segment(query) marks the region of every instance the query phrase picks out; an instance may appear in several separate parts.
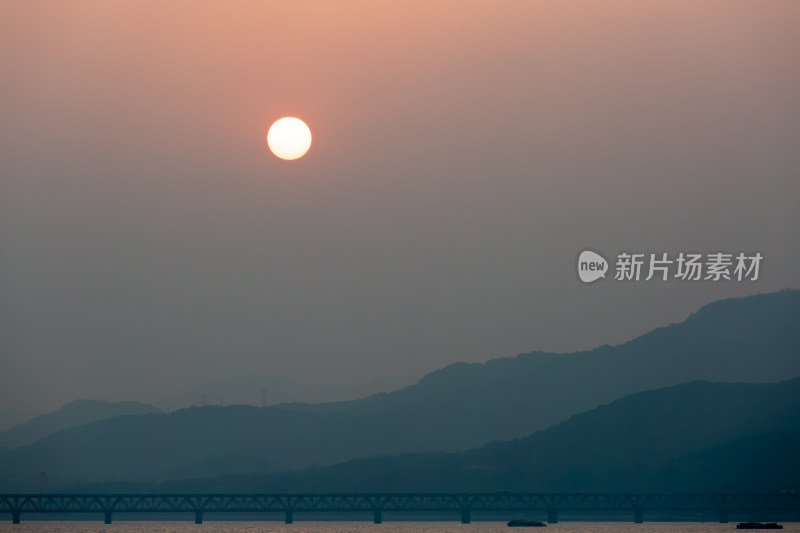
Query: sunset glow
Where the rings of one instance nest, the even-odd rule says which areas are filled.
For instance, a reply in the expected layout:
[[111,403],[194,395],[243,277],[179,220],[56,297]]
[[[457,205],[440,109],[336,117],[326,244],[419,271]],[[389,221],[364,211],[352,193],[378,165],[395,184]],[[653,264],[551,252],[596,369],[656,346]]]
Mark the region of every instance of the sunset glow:
[[301,120],[294,117],[285,117],[273,123],[268,132],[267,139],[268,146],[275,156],[285,160],[295,160],[305,155],[308,151],[310,147],[312,138],[309,127]]

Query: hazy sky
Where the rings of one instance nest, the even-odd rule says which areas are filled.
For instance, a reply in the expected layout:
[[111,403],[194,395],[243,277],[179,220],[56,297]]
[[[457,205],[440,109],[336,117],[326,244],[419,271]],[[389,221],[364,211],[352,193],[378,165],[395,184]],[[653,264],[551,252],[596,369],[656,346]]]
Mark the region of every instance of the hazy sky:
[[[535,350],[569,351],[625,341],[656,326],[682,320],[699,306],[719,298],[797,287],[800,215],[800,2],[785,1],[422,1],[253,2],[103,1],[43,2],[3,1],[0,17],[0,427],[78,398],[154,400],[208,381],[261,375],[360,393],[369,383],[411,379],[455,361],[479,361]],[[612,257],[619,252],[761,252],[765,257],[759,282],[578,282],[574,260],[585,247]],[[309,155],[293,163],[276,159],[265,148],[265,131],[274,120],[290,114],[306,120],[315,138]]]

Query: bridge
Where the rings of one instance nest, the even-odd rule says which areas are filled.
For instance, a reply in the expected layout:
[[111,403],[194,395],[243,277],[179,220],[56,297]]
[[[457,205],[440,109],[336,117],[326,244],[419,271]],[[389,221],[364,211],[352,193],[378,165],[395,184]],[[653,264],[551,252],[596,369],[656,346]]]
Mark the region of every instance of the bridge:
[[105,523],[111,523],[113,513],[193,513],[196,524],[202,524],[204,513],[282,513],[287,524],[293,522],[294,513],[317,513],[358,512],[371,513],[375,524],[381,523],[383,512],[431,512],[460,514],[461,523],[470,523],[472,512],[546,513],[548,522],[557,523],[560,511],[591,513],[629,513],[636,523],[643,523],[645,512],[682,511],[697,511],[718,513],[720,523],[726,523],[730,512],[787,513],[800,513],[800,494],[791,492],[771,494],[646,494],[514,493],[499,491],[490,493],[438,493],[264,494],[0,494],[0,513],[10,513],[13,523],[19,524],[23,513],[49,514],[78,513],[97,513],[104,517]]

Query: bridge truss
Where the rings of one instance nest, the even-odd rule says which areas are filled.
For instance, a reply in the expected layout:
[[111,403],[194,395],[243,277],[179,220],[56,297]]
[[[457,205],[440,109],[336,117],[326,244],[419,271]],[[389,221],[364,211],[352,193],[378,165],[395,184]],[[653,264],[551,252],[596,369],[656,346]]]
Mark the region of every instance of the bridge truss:
[[790,492],[773,494],[646,494],[516,493],[494,492],[490,493],[413,493],[287,494],[0,494],[0,513],[10,513],[14,523],[19,523],[22,513],[50,514],[79,513],[101,513],[109,524],[113,513],[194,513],[196,523],[202,523],[203,513],[284,513],[286,523],[292,523],[294,513],[372,512],[375,524],[382,522],[382,512],[460,512],[462,523],[470,523],[471,512],[546,512],[550,523],[557,523],[559,511],[591,513],[614,512],[632,512],[635,522],[643,522],[644,512],[675,511],[719,512],[720,522],[727,522],[729,512],[800,513],[800,494]]

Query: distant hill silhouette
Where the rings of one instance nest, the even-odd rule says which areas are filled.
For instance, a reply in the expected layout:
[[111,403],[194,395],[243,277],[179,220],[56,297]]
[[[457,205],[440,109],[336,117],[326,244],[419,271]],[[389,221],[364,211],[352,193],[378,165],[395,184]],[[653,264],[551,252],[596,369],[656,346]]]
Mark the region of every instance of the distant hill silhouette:
[[94,421],[122,415],[139,415],[153,413],[160,413],[161,409],[153,406],[133,401],[111,402],[92,400],[76,400],[50,413],[41,415],[14,427],[0,434],[0,447],[15,448],[29,444],[37,440],[62,430],[83,425]]
[[633,393],[698,380],[740,382],[770,382],[800,376],[800,291],[786,290],[775,293],[718,301],[706,306],[681,323],[660,328],[624,344],[568,354],[530,353],[480,364],[455,364],[425,376],[418,384],[393,392],[374,395],[360,400],[322,404],[286,404],[264,408],[241,406],[190,408],[171,413],[106,419],[52,435],[0,457],[0,488],[33,478],[43,471],[64,481],[131,480],[135,481],[212,476],[231,473],[270,472],[334,464],[356,458],[410,452],[466,450],[494,440],[507,440],[528,435],[582,412]]
[[688,492],[705,491],[736,492],[765,492],[800,488],[800,378],[777,384],[732,384],[696,382],[632,395],[587,412],[525,438],[507,442],[492,443],[468,452],[416,454],[355,460],[326,468],[262,476],[246,476],[164,483],[158,489],[170,491],[204,491],[208,490],[357,492],[470,491],[502,490],[567,492],[646,491]]

